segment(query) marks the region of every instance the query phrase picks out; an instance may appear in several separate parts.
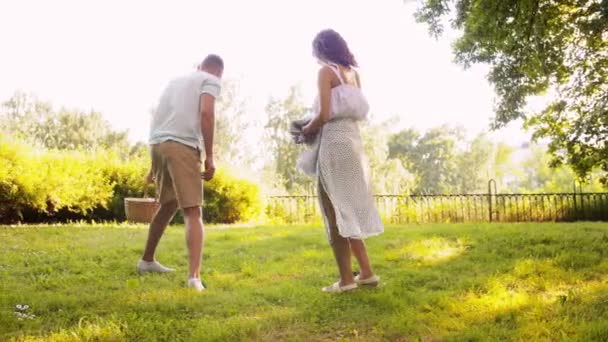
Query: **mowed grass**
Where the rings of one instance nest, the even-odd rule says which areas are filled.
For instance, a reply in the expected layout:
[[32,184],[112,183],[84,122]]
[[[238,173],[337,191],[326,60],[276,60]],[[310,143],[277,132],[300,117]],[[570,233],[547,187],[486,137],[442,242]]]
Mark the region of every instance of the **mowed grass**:
[[209,289],[202,294],[184,288],[187,268],[183,226],[170,227],[161,243],[157,257],[164,264],[177,268],[174,274],[137,275],[135,266],[143,247],[147,231],[145,226],[122,226],[0,227],[0,340],[55,341],[89,340],[104,341],[227,341],[250,340],[274,341],[377,340],[406,341],[460,341],[558,340],[608,341],[608,223],[545,224],[455,224],[388,226],[384,235],[368,240],[368,248],[377,273],[382,277],[381,287],[337,295],[321,293],[320,288],[336,280],[337,272],[322,228],[317,226],[284,226],[245,228],[211,227],[207,229],[203,279]]

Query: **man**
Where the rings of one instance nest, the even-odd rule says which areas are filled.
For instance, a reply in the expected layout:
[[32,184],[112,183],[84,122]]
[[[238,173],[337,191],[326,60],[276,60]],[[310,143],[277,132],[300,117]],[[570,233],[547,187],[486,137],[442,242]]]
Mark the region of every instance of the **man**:
[[215,169],[213,159],[214,111],[215,99],[219,96],[221,87],[220,82],[224,67],[222,59],[216,55],[208,55],[195,71],[172,80],[163,92],[157,109],[152,119],[149,143],[151,147],[152,166],[147,177],[148,182],[155,182],[160,206],[151,223],[144,253],[137,266],[138,272],[170,272],[174,270],[163,266],[154,259],[155,250],[164,231],[179,207],[183,212],[186,228],[186,238],[189,255],[189,274],[187,286],[198,291],[205,290],[200,279],[200,270],[203,241],[203,228],[201,208],[202,199],[201,158],[201,140],[204,141],[205,159],[202,178],[207,181],[213,178]]

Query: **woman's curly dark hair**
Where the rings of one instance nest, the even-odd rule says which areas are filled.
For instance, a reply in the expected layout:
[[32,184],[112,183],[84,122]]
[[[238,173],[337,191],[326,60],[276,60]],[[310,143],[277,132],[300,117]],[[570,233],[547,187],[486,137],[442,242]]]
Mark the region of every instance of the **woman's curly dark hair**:
[[312,44],[313,48],[313,52],[316,57],[324,61],[334,63],[346,67],[357,67],[358,65],[353,54],[350,51],[346,42],[340,34],[331,29],[327,29],[318,33],[314,39]]

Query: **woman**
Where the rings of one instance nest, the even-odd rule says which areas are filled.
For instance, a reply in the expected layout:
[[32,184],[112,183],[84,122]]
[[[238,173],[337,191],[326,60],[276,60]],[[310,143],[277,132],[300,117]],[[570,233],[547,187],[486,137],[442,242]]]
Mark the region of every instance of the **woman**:
[[[328,236],[340,272],[340,280],[333,284],[324,288],[324,292],[342,292],[356,289],[358,285],[378,286],[379,278],[373,272],[363,239],[383,232],[383,226],[374,204],[367,163],[364,154],[357,120],[366,119],[369,107],[362,92],[358,73],[354,69],[357,64],[344,39],[334,30],[324,30],[317,34],[313,42],[313,53],[322,66],[318,74],[318,96],[315,103],[316,116],[301,130],[308,139],[318,133],[319,144],[317,162],[318,187],[321,210]],[[360,273],[354,278],[351,268],[351,250],[360,266]]]

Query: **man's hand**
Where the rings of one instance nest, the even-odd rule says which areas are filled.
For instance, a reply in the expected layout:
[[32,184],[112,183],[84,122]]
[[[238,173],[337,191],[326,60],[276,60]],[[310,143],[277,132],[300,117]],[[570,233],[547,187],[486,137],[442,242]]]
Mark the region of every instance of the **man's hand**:
[[206,158],[204,164],[205,169],[203,173],[202,174],[203,180],[207,181],[211,180],[213,177],[215,172],[215,168],[214,163],[212,158]]

